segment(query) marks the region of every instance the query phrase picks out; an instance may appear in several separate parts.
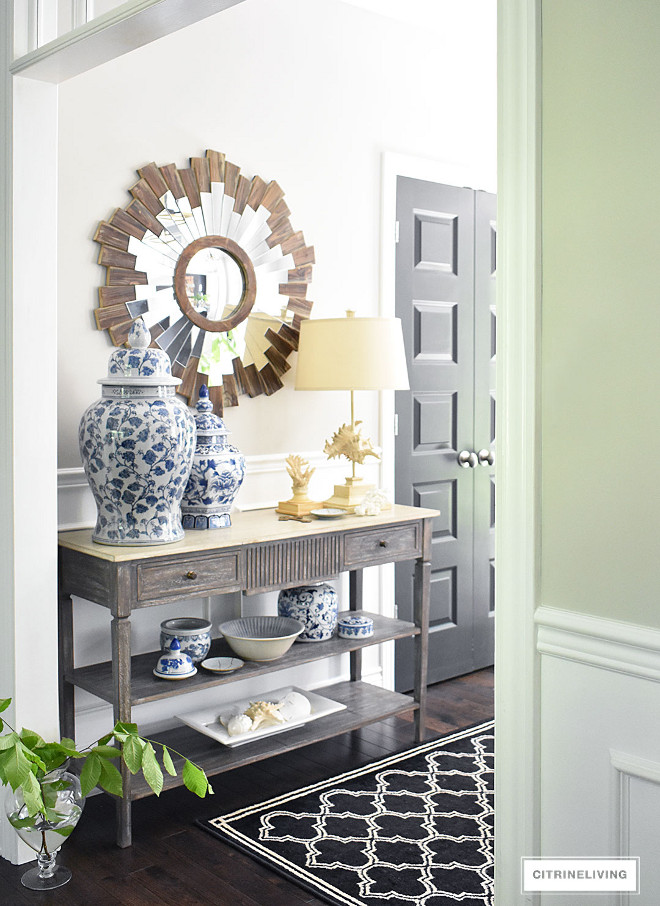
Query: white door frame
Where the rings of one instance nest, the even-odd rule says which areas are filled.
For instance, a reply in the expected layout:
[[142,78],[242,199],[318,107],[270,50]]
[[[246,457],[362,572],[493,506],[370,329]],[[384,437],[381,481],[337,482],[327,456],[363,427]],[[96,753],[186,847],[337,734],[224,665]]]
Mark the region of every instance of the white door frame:
[[495,671],[496,771],[495,877],[497,906],[514,906],[538,901],[522,894],[520,857],[540,854],[539,733],[541,702],[534,615],[538,603],[540,551],[540,368],[541,244],[540,240],[541,0],[498,0],[498,171],[497,350],[496,627]]
[[[499,89],[498,264],[498,421],[497,552],[496,687],[497,755],[496,877],[498,906],[530,903],[520,892],[520,856],[538,854],[538,718],[540,702],[533,616],[537,604],[539,548],[538,513],[540,459],[538,366],[540,309],[539,176],[540,0],[498,0]],[[43,478],[41,489],[47,501],[48,519],[33,519],[35,535],[28,548],[29,507],[39,495],[25,461],[15,468],[15,442],[23,442],[17,412],[29,393],[42,394],[40,408],[45,408],[54,393],[53,336],[48,331],[32,332],[29,345],[31,359],[41,367],[28,369],[21,345],[27,325],[20,319],[21,296],[12,287],[12,265],[25,251],[12,219],[12,201],[17,183],[11,160],[26,175],[16,147],[9,144],[2,152],[5,176],[0,189],[4,212],[0,222],[0,245],[4,250],[4,274],[0,287],[4,305],[0,355],[5,391],[0,402],[0,511],[7,526],[12,527],[12,513],[19,523],[0,537],[0,567],[5,588],[13,588],[13,594],[3,595],[0,610],[7,651],[0,665],[1,695],[23,696],[23,709],[31,659],[18,659],[20,627],[29,614],[30,572],[21,561],[31,551],[45,551],[50,563],[40,579],[49,583],[49,599],[56,601],[56,581],[50,554],[57,522],[51,515],[56,493],[56,470]],[[0,32],[4,32],[0,119],[7,135],[13,135],[12,97],[17,95],[16,80],[9,71],[13,4],[0,4]],[[56,90],[33,93],[34,109],[30,125],[40,135],[41,118],[52,124],[57,114]],[[52,417],[39,430],[40,449],[48,464],[55,461],[56,426]],[[32,661],[51,652],[55,639],[49,625],[32,652]],[[42,713],[41,729],[52,720],[50,696],[44,694],[31,711]],[[49,166],[57,165],[56,143],[44,142],[43,154],[51,154]],[[3,841],[3,853],[15,857],[15,835]],[[42,214],[37,197],[30,212],[37,221]],[[47,197],[44,223],[48,223],[53,198]],[[55,268],[47,276],[55,283]],[[182,0],[165,0],[173,7]],[[20,72],[29,81],[29,68]]]

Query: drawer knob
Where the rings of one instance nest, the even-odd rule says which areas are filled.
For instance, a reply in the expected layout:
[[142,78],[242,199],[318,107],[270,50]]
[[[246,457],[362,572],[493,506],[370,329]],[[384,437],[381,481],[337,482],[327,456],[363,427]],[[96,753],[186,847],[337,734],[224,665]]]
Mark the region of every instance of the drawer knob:
[[387,541],[383,540],[380,540],[379,542],[379,546],[384,548],[387,547]]
[[197,574],[195,571],[191,570],[185,574],[184,578],[188,580],[193,580],[197,578]]

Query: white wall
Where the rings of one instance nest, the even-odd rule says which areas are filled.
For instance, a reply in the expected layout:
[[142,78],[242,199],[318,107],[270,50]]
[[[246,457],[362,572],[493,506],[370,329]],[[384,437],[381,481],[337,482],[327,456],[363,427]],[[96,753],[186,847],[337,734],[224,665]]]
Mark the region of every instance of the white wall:
[[[538,648],[541,654],[541,842],[543,855],[641,855],[642,896],[629,901],[650,906],[660,901],[660,875],[657,868],[660,773],[657,716],[660,711],[659,663],[660,507],[652,455],[660,442],[658,351],[660,322],[657,212],[660,208],[660,111],[658,107],[660,7],[645,0],[555,0],[543,3],[543,145],[542,558]],[[614,897],[601,897],[610,906],[620,902]]]
[[[440,29],[404,23],[334,0],[248,0],[232,9],[62,84],[59,90],[60,215],[59,220],[59,462],[63,481],[75,485],[78,475],[77,425],[83,410],[100,394],[96,379],[104,374],[111,346],[106,335],[95,330],[92,312],[105,271],[95,263],[98,249],[91,239],[98,222],[129,200],[126,190],[136,179],[135,169],[152,160],[180,165],[210,147],[224,152],[248,174],[277,179],[285,192],[293,223],[315,247],[317,262],[310,291],[316,317],[341,315],[348,306],[363,314],[377,314],[385,288],[380,281],[381,158],[384,151],[460,165],[484,186],[495,183],[495,0],[441,5],[447,17]],[[348,395],[295,393],[290,372],[283,389],[273,397],[247,400],[224,414],[234,442],[249,456],[251,465],[239,503],[272,502],[289,487],[281,464],[286,453],[321,450],[326,437],[348,416]],[[104,657],[102,615],[89,615],[90,605],[78,604],[77,647],[87,662]],[[381,426],[376,396],[360,393],[356,403],[367,433],[381,441],[390,426]],[[61,521],[70,524],[87,514],[80,489],[61,490]],[[151,625],[136,625],[137,649],[153,649],[153,635],[167,608],[139,615]],[[336,473],[320,464],[314,479],[321,494],[330,488]],[[146,725],[167,716],[152,709],[137,717]],[[81,735],[99,724],[81,721]],[[212,603],[215,616],[231,604]],[[256,472],[263,456],[267,471]]]
[[[338,315],[351,306],[364,315],[378,311],[378,273],[380,154],[386,150],[483,166],[484,159],[495,169],[494,3],[481,1],[472,5],[490,13],[434,34],[330,0],[249,0],[221,14],[64,83],[60,88],[60,212],[59,466],[79,466],[76,433],[80,414],[99,393],[95,380],[104,373],[110,346],[107,337],[93,328],[95,289],[105,274],[95,262],[98,249],[90,240],[98,221],[129,200],[126,190],[137,178],[134,169],[149,161],[182,164],[208,147],[223,151],[247,173],[276,179],[285,191],[293,223],[315,247],[317,262],[309,295],[315,300],[314,316]],[[290,372],[285,389],[272,398],[257,398],[227,413],[234,441],[246,454],[320,448],[331,426],[346,416],[347,402],[341,394],[325,397],[321,408],[316,395],[292,394]],[[374,399],[358,400],[360,414],[375,413]],[[365,427],[375,433],[373,415]]]

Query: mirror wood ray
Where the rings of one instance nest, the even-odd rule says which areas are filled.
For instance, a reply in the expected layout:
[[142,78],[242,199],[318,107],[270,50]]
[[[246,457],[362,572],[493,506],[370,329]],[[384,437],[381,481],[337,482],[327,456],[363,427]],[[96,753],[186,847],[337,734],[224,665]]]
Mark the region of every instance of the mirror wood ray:
[[[313,303],[306,298],[315,260],[313,247],[306,244],[302,231],[296,231],[291,224],[283,191],[276,181],[267,182],[258,175],[249,179],[220,152],[208,150],[204,157],[192,157],[188,168],[150,163],[136,171],[139,179],[129,190],[132,200],[99,224],[93,239],[101,245],[98,262],[106,268],[106,285],[99,287],[99,304],[94,313],[98,329],[106,330],[114,345],[125,345],[132,321],[141,316],[151,331],[153,345],[164,349],[171,358],[173,374],[183,379],[178,391],[194,405],[200,385],[207,382],[215,410],[221,414],[225,407],[238,405],[239,395],[270,395],[282,387],[281,377],[290,367],[286,359],[297,346],[301,320],[309,317]],[[210,377],[212,366],[222,377]]]

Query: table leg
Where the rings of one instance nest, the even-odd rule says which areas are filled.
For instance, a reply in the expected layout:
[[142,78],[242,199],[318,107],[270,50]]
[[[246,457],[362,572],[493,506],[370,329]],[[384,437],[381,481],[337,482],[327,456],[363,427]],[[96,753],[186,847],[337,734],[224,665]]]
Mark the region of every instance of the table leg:
[[[130,722],[131,718],[131,624],[129,619],[114,617],[111,624],[112,640],[112,664],[114,696],[114,721]],[[117,820],[117,846],[124,848],[132,844],[131,820],[131,774],[122,760],[120,767],[123,785],[123,797],[117,800],[116,816]]]
[[[361,610],[363,605],[363,570],[353,570],[349,572],[349,607],[351,611]],[[360,681],[362,674],[362,649],[350,652],[350,677],[351,681]]]
[[415,638],[414,698],[418,705],[415,715],[415,738],[418,742],[424,740],[426,729],[426,703],[428,668],[428,639],[430,592],[432,520],[425,518],[422,551],[422,555],[415,563],[413,598],[413,618],[415,623],[421,630]]
[[73,613],[73,603],[70,595],[60,591],[58,602],[58,614],[59,688],[60,732],[62,737],[75,738],[75,695],[74,686],[64,678],[74,670]]

